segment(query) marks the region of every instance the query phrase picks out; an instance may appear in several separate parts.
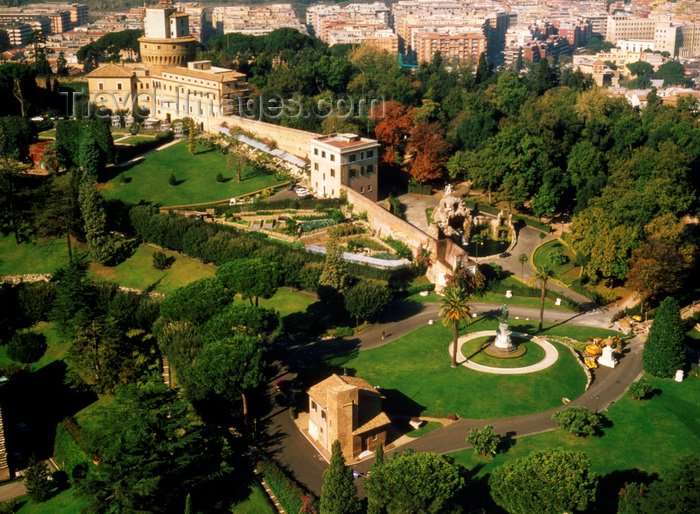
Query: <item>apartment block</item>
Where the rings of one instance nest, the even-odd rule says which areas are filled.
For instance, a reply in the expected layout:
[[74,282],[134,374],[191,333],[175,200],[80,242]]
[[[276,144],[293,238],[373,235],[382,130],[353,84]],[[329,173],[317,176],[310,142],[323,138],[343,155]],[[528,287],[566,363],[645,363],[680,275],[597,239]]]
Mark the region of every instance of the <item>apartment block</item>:
[[467,27],[428,27],[414,30],[412,40],[418,62],[431,62],[434,55],[439,52],[446,63],[456,59],[460,62],[477,62],[481,54],[487,51],[487,39],[481,27],[476,26]]
[[343,186],[347,187],[356,191],[373,201],[377,201],[378,195],[378,161],[380,145],[377,141],[360,137],[354,134],[345,134],[342,133],[320,136],[311,140],[311,151],[309,156],[311,173],[310,178],[312,188],[317,196],[324,197],[339,198]]
[[0,24],[0,31],[3,31],[7,33],[10,43],[14,47],[21,47],[25,45],[29,39],[32,32],[32,27],[26,23],[18,22],[11,22],[9,23],[4,23]]
[[328,32],[334,29],[335,24],[341,23],[356,25],[365,25],[369,26],[375,24],[382,30],[387,30],[390,26],[390,9],[383,3],[376,2],[371,4],[349,4],[345,6],[333,5],[315,5],[307,8],[306,23],[312,27],[315,36],[328,43]]
[[306,33],[306,28],[298,19],[291,4],[274,4],[265,6],[235,6],[215,7],[212,12],[212,29],[219,33],[239,33],[258,36],[267,34],[279,28],[292,28],[302,33]]

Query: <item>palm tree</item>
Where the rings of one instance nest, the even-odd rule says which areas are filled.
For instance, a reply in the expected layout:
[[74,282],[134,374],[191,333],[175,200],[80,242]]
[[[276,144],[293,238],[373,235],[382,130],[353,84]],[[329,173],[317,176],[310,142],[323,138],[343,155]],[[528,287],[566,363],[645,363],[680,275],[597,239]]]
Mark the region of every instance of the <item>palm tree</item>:
[[524,280],[524,265],[526,261],[527,263],[528,257],[525,253],[519,255],[518,260],[521,265],[521,280],[525,281]]
[[530,281],[533,285],[540,284],[541,286],[541,301],[539,321],[538,332],[542,330],[544,306],[546,291],[546,285],[549,280],[554,277],[554,273],[548,266],[544,265],[540,268],[536,268],[536,271]]
[[456,369],[457,365],[456,353],[457,349],[458,332],[460,325],[471,323],[471,312],[472,306],[468,304],[469,296],[466,290],[453,286],[445,289],[445,293],[441,303],[441,308],[439,312],[443,325],[453,328],[454,334],[453,338],[452,359],[451,367]]

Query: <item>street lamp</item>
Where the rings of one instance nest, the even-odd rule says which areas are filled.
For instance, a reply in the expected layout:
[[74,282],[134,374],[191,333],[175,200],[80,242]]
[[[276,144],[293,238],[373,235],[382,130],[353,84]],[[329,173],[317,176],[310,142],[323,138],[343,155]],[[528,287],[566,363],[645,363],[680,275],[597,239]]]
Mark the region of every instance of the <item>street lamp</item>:
[[598,411],[599,405],[599,400],[600,396],[598,394],[596,397],[596,407],[595,412],[597,415]]

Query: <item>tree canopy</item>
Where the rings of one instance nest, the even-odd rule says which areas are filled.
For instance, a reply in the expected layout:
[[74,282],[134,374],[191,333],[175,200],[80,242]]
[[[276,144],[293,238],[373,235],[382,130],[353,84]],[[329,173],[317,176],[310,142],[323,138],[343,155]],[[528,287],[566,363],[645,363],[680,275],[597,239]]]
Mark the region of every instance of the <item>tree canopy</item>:
[[642,355],[643,367],[648,373],[661,378],[670,378],[674,376],[677,370],[681,368],[685,361],[684,341],[685,337],[680,315],[680,308],[676,298],[668,297],[663,300],[657,311],[646,341]]
[[598,478],[591,470],[590,461],[584,453],[558,449],[541,452],[533,452],[530,456],[512,461],[496,468],[488,479],[492,497],[498,506],[513,514],[537,512],[546,513],[559,513],[572,510],[583,511],[594,501]]

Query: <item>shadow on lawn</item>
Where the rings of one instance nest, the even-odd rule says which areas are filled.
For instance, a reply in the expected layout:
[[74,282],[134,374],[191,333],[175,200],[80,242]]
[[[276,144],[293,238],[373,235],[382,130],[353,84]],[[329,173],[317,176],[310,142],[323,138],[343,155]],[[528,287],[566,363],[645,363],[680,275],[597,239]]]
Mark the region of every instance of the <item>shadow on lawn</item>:
[[617,470],[607,474],[599,476],[596,498],[593,510],[597,512],[616,512],[618,505],[620,492],[626,485],[634,482],[639,483],[648,484],[658,479],[658,475],[654,474],[649,474],[641,470],[635,468],[626,470]]

